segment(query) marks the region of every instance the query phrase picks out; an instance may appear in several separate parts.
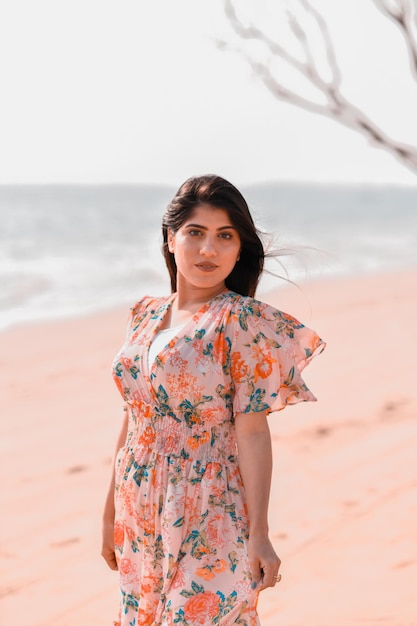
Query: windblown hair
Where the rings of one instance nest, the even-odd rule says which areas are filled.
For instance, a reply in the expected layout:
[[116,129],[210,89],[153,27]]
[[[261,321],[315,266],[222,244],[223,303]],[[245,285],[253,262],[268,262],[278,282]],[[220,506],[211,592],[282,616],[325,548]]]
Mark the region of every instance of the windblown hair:
[[162,222],[163,245],[162,250],[169,273],[172,293],[177,290],[177,268],[174,256],[168,249],[168,230],[176,233],[199,205],[204,204],[210,205],[215,209],[221,209],[227,212],[229,218],[239,234],[241,242],[240,257],[232,271],[226,279],[225,283],[227,288],[240,294],[254,297],[264,267],[265,251],[259,232],[255,226],[246,201],[238,189],[225,179],[215,175],[204,175],[197,177],[191,177],[182,184],[168,206]]

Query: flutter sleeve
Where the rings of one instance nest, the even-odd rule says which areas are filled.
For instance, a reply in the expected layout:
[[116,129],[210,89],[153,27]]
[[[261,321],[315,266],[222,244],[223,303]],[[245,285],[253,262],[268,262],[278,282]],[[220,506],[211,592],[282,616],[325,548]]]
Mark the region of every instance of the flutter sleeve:
[[315,331],[306,327],[295,318],[266,304],[249,299],[246,303],[235,315],[231,354],[231,371],[234,389],[233,406],[234,413],[243,412],[278,411],[289,405],[304,401],[316,401],[316,398],[308,388],[301,376],[302,371],[309,362],[324,349],[325,344]]

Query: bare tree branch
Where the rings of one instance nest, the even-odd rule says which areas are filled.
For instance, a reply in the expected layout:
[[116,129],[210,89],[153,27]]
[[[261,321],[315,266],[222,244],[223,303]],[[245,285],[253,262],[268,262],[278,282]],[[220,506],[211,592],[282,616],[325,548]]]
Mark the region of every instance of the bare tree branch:
[[[297,0],[299,6],[315,25],[324,49],[330,78],[326,78],[315,59],[309,33],[292,10],[287,9],[287,19],[291,32],[300,45],[304,56],[301,61],[278,43],[274,41],[262,30],[252,25],[243,24],[236,11],[232,0],[225,0],[225,12],[233,29],[240,39],[256,41],[265,47],[267,51],[294,71],[296,75],[303,77],[323,101],[318,102],[289,87],[271,70],[269,62],[256,60],[244,51],[240,52],[269,91],[277,98],[316,114],[331,118],[343,125],[362,134],[375,146],[386,150],[414,173],[417,173],[417,147],[399,142],[389,136],[358,107],[341,93],[341,73],[328,27],[323,17],[312,5],[309,0]],[[413,21],[417,20],[417,0],[374,0],[380,10],[400,27],[407,44],[415,78],[417,79],[417,36]]]
[[259,29],[253,26],[244,26],[237,16],[232,0],[225,0],[225,11],[228,18],[236,33],[243,39],[250,39],[259,41],[265,44],[271,53],[281,58],[298,71],[303,72],[305,71],[305,66],[294,57],[287,52],[284,48],[269,38]]
[[417,2],[414,0],[397,0],[395,7],[389,6],[386,0],[374,0],[376,6],[398,26],[402,33],[406,44],[410,62],[411,70],[415,79],[417,79]]
[[311,14],[315,20],[319,28],[323,41],[325,45],[327,61],[332,73],[332,87],[335,89],[339,89],[341,82],[341,73],[338,64],[335,49],[326,22],[317,10],[305,0],[299,0],[305,11]]

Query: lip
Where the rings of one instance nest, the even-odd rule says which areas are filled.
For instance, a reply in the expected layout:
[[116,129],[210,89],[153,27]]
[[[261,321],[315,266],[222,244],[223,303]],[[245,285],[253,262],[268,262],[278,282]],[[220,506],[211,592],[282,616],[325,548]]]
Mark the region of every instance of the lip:
[[208,262],[197,263],[196,266],[197,268],[203,271],[213,271],[219,267],[215,264]]

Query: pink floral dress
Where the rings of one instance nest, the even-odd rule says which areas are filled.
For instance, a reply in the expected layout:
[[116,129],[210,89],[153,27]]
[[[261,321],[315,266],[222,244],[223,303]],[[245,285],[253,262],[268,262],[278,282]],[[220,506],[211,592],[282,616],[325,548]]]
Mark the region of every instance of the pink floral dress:
[[120,577],[121,605],[117,626],[180,626],[230,625],[255,626],[259,624],[256,610],[257,590],[252,580],[247,553],[248,523],[244,490],[239,469],[234,430],[234,415],[239,412],[250,413],[280,410],[287,404],[316,400],[299,375],[309,360],[325,346],[319,337],[292,317],[254,299],[226,291],[205,304],[157,356],[149,369],[147,356],[150,345],[175,297],[155,298],[145,297],[133,308],[125,342],[113,363],[114,378],[126,404],[129,418],[128,437],[116,460],[115,517],[115,545]]

